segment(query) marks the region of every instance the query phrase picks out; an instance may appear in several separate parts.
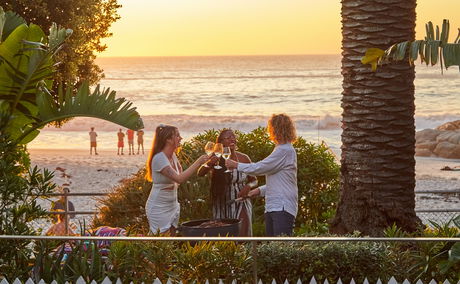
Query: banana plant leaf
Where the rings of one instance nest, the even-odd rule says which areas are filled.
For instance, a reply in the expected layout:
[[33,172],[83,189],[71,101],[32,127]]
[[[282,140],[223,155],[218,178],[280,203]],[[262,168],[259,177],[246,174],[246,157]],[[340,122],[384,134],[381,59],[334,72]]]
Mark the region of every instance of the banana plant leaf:
[[0,42],[2,42],[9,36],[11,32],[15,30],[19,25],[26,24],[26,21],[21,17],[15,13],[11,11],[4,12],[3,8],[1,6],[0,9]]
[[108,89],[102,89],[99,85],[91,92],[88,82],[84,82],[74,95],[73,86],[69,86],[64,92],[61,87],[57,99],[49,93],[45,86],[40,91],[37,96],[37,116],[25,116],[19,111],[14,114],[11,122],[6,129],[11,137],[17,144],[26,144],[34,139],[39,133],[39,129],[52,122],[75,117],[93,117],[109,121],[133,130],[137,130],[144,127],[143,122],[135,107],[132,107],[132,103],[127,101],[123,98],[115,98],[116,91]]
[[103,90],[98,84],[92,92],[87,82],[84,82],[78,89],[75,95],[72,92],[72,86],[64,91],[60,88],[57,100],[44,89],[39,94],[37,98],[38,114],[38,124],[45,125],[51,122],[73,117],[83,116],[88,117],[93,117],[103,119],[131,129],[136,130],[143,128],[143,123],[135,107],[132,107],[132,103],[127,101],[123,98],[115,98],[116,92],[108,88]]
[[374,72],[377,65],[381,65],[393,61],[408,60],[411,65],[420,56],[421,62],[431,66],[439,64],[441,65],[441,71],[444,67],[446,69],[452,66],[460,66],[460,44],[459,40],[460,36],[460,28],[459,30],[459,34],[453,43],[448,43],[450,27],[449,21],[444,19],[441,32],[439,26],[434,27],[432,22],[426,23],[426,35],[424,40],[407,41],[394,44],[386,50],[382,50],[377,48],[371,48],[367,49],[365,54],[361,61],[364,64],[370,64]]

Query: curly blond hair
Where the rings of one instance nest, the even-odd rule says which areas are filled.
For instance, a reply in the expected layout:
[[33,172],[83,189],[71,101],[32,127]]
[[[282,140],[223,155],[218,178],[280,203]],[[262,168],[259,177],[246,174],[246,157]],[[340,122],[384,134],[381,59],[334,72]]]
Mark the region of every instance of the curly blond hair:
[[273,114],[268,123],[268,130],[270,137],[272,141],[278,144],[289,143],[293,143],[297,138],[295,126],[293,122],[289,116],[285,114]]

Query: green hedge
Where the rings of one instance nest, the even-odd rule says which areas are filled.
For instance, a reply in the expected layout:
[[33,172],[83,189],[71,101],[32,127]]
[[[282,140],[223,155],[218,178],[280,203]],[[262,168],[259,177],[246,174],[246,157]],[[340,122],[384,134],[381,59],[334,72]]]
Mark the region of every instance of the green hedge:
[[[175,282],[194,283],[204,283],[207,278],[212,283],[217,283],[220,278],[226,283],[236,280],[240,283],[253,282],[253,258],[251,254],[252,248],[250,244],[237,244],[233,242],[201,242],[194,245],[178,242],[125,242],[121,241],[112,243],[109,254],[104,259],[90,246],[85,250],[77,248],[66,259],[59,255],[52,257],[45,255],[37,255],[41,261],[35,264],[35,279],[43,279],[47,282],[57,279],[61,282],[74,282],[81,274],[88,283],[93,280],[100,281],[106,276],[114,280],[120,276],[123,283],[152,283],[155,278],[159,278],[164,284],[169,277]],[[299,278],[306,284],[314,276],[320,283],[327,279],[331,283],[335,283],[339,276],[344,283],[349,283],[352,277],[359,284],[365,279],[375,283],[378,278],[386,281],[394,271],[393,263],[388,259],[388,247],[384,244],[362,242],[358,243],[341,243],[337,242],[307,243],[272,242],[258,245],[257,258],[258,277],[265,283],[270,283],[274,279],[281,284],[287,279],[294,284]]]

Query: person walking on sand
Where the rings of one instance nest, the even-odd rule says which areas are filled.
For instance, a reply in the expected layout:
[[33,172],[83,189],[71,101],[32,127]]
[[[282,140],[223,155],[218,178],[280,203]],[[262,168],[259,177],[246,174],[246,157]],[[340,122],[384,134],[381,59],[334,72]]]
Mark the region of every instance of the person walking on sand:
[[137,141],[138,147],[137,154],[139,154],[139,151],[142,146],[142,154],[144,154],[144,147],[143,143],[144,141],[143,137],[144,135],[144,131],[141,129],[137,131]]
[[134,155],[134,131],[130,129],[129,128],[126,132],[127,137],[128,141],[129,155]]
[[125,135],[122,131],[122,129],[119,129],[119,132],[117,133],[118,139],[118,149],[117,154],[120,155],[120,148],[121,150],[121,155],[124,155],[123,151],[124,147],[124,139]]
[[97,134],[94,130],[94,127],[91,127],[91,131],[89,132],[90,140],[90,155],[92,155],[92,149],[94,148],[95,155],[98,155],[97,150],[97,139],[96,141]]
[[146,175],[147,180],[153,182],[151,190],[145,206],[146,214],[149,224],[150,231],[154,234],[159,233],[174,236],[178,225],[180,213],[180,204],[178,203],[177,192],[179,184],[184,182],[196,172],[199,166],[206,162],[210,157],[205,154],[201,156],[191,165],[184,171],[183,170],[175,153],[180,144],[182,138],[177,128],[173,126],[165,125],[161,124],[156,128],[152,146],[146,165],[147,172]]
[[262,175],[266,175],[266,185],[260,187],[252,190],[248,194],[249,197],[258,195],[265,196],[265,226],[267,236],[292,235],[295,218],[298,210],[297,162],[297,154],[292,144],[296,139],[296,133],[294,124],[289,116],[285,114],[272,115],[268,123],[268,130],[271,140],[275,143],[275,147],[272,153],[264,159],[256,163],[246,163],[240,162],[230,159],[226,160],[226,167],[232,169],[236,168],[237,170],[248,174],[257,176]]

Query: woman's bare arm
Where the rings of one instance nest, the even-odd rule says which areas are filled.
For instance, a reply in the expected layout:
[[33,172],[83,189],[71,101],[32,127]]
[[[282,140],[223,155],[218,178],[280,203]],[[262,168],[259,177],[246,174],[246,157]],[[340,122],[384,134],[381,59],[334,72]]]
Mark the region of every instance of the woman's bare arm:
[[178,174],[177,172],[173,170],[171,166],[168,166],[161,170],[161,174],[162,174],[177,183],[182,183],[192,176],[197,170],[200,165],[201,165],[208,160],[208,156],[207,155],[203,155],[195,161],[191,166],[184,171]]

